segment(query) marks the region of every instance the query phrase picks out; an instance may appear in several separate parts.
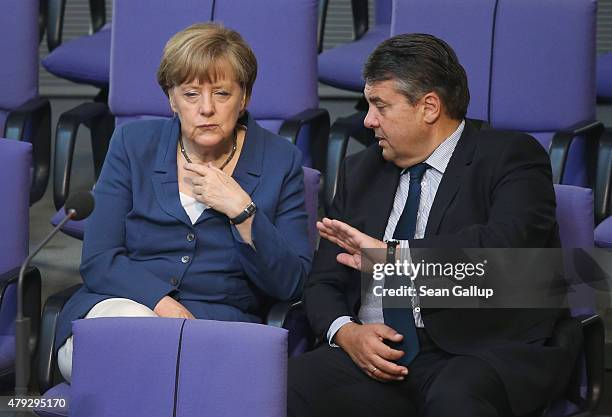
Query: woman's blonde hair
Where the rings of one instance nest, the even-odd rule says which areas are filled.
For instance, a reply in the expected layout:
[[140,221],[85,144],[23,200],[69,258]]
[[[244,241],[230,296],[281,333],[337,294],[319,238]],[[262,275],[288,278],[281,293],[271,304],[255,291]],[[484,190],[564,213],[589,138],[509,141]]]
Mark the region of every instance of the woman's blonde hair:
[[196,80],[201,83],[206,81],[211,82],[228,77],[224,72],[228,65],[233,70],[236,80],[243,89],[247,102],[250,97],[257,73],[257,61],[252,50],[239,33],[216,23],[201,23],[192,25],[173,36],[165,46],[160,64],[157,73],[157,81],[167,96],[169,89],[182,84]]

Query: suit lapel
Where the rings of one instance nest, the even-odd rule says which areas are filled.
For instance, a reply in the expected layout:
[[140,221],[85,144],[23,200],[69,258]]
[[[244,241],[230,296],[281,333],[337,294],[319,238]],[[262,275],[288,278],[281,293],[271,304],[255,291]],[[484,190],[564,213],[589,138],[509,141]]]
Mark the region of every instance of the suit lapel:
[[178,194],[178,185],[176,155],[176,151],[178,139],[180,132],[180,123],[176,115],[165,124],[161,135],[152,179],[155,195],[161,207],[167,214],[190,226],[191,222],[180,202]]
[[425,232],[425,237],[429,237],[438,233],[441,222],[448,208],[454,199],[460,187],[462,177],[464,174],[467,166],[471,164],[472,159],[476,144],[475,136],[476,130],[467,119],[466,121],[465,128],[449,162],[435,196],[429,215]]

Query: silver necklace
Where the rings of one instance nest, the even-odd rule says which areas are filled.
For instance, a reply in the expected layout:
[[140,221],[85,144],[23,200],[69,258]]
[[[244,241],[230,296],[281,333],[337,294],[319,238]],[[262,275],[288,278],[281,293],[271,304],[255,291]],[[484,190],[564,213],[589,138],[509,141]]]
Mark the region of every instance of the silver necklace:
[[[231,151],[227,158],[224,162],[218,169],[223,170],[232,159],[237,149],[237,131],[238,130],[234,129],[234,133],[232,141],[233,142]],[[185,150],[184,145],[182,139],[182,135],[179,135],[179,148],[181,153],[185,159],[188,163],[192,163],[192,162]]]

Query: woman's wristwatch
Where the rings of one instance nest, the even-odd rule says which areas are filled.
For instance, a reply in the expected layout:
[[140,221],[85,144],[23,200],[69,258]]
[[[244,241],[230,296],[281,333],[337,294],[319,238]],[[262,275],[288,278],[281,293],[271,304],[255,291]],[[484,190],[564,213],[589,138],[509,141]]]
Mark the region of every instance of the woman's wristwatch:
[[256,211],[257,207],[253,201],[251,201],[243,211],[237,216],[233,218],[230,218],[230,222],[235,225],[239,224],[243,222],[253,215]]

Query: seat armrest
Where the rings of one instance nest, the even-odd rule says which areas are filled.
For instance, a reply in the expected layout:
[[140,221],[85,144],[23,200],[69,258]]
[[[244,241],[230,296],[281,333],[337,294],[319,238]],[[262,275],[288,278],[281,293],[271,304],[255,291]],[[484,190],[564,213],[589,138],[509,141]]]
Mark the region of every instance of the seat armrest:
[[90,129],[95,178],[98,178],[106,154],[114,127],[114,120],[106,104],[97,102],[88,102],[80,105],[62,114],[59,119],[56,130],[56,138],[53,181],[54,201],[55,206],[58,210],[63,206],[70,191],[70,181],[73,157],[79,126],[84,125]]
[[296,144],[301,129],[307,124],[310,128],[310,148],[313,161],[313,167],[321,172],[325,165],[326,158],[327,144],[330,128],[330,117],[328,111],[324,109],[307,109],[285,120],[279,130],[279,135],[284,137]]
[[369,27],[369,21],[368,0],[352,0],[351,2],[353,18],[353,30],[354,40],[358,40],[368,31]]
[[[41,306],[41,273],[36,267],[30,266],[25,270],[24,277],[24,283],[23,292],[24,300],[23,304],[24,312],[24,317],[30,318],[30,323],[31,329],[28,342],[28,346],[30,355],[34,354],[37,347],[39,331]],[[16,285],[18,281],[20,267],[16,267],[0,275],[0,303],[4,300],[7,289],[11,284],[15,284],[15,295],[17,295],[17,290]]]
[[40,391],[43,394],[55,384],[54,378],[56,365],[55,348],[55,341],[58,318],[62,309],[70,297],[80,288],[82,284],[77,284],[52,295],[47,300],[43,309],[42,320],[40,329],[40,340],[38,352],[38,376]]
[[586,140],[589,174],[589,185],[592,185],[594,181],[594,171],[596,163],[596,157],[598,141],[604,130],[604,125],[598,121],[583,121],[565,129],[556,131],[552,139],[549,151],[553,176],[553,183],[560,184],[564,174],[570,146],[574,138],[578,136],[585,136]]
[[373,131],[364,127],[363,123],[366,113],[364,110],[345,117],[338,118],[331,127],[327,149],[327,160],[324,172],[324,192],[323,201],[326,212],[328,212],[334,197],[336,190],[340,165],[346,154],[349,138],[354,137],[360,142],[366,145],[372,144],[375,140]]
[[266,317],[266,324],[277,327],[281,327],[289,331],[288,344],[288,351],[289,357],[296,356],[308,350],[314,346],[314,339],[307,320],[302,301],[284,301],[273,304]]
[[50,168],[51,142],[51,109],[49,100],[41,98],[34,98],[16,109],[11,111],[7,118],[5,126],[4,137],[11,139],[29,141],[32,145],[32,160],[34,169],[30,194],[30,205],[41,199],[45,192],[49,178]]
[[612,131],[606,129],[601,136],[599,146],[597,168],[597,176],[595,182],[595,218],[596,225],[612,214]]
[[[44,2],[48,2],[47,7],[47,44],[49,53],[62,44],[62,40],[64,19],[66,0],[44,0]],[[89,0],[91,32],[97,32],[106,22],[105,0]]]
[[583,408],[595,415],[595,412],[598,407],[602,397],[604,388],[605,337],[605,331],[603,321],[599,315],[580,316],[583,332],[583,349],[585,356],[585,362],[587,382],[587,390]]

